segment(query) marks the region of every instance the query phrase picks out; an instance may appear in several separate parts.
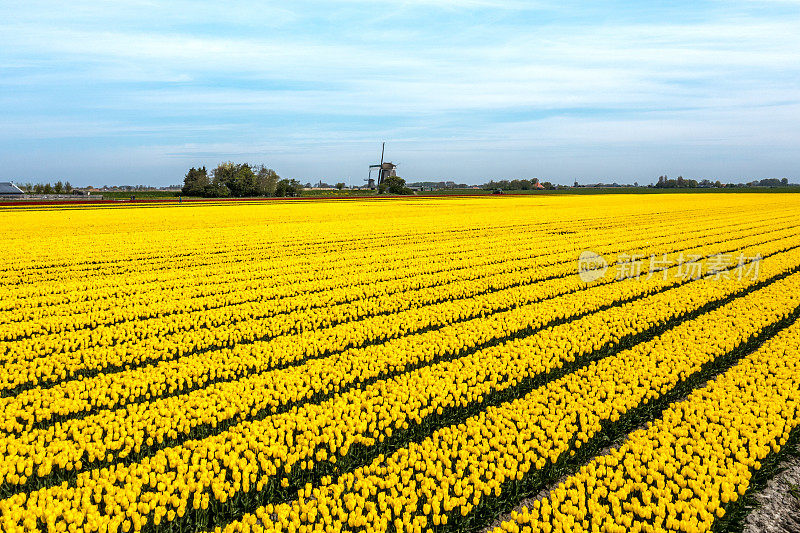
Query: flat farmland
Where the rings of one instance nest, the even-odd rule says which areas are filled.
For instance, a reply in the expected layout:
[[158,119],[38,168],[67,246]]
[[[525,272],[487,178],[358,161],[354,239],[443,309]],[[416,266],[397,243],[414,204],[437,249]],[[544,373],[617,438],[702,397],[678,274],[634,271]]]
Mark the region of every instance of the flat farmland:
[[0,207],[0,457],[0,530],[65,532],[314,531],[723,531],[741,529],[749,502],[800,437],[800,194],[701,194],[457,197]]

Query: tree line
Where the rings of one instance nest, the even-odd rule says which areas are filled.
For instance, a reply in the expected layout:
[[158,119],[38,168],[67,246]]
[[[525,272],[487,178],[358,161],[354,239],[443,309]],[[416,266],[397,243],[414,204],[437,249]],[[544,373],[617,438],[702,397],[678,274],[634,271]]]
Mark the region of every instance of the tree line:
[[[503,180],[497,181],[492,180],[482,186],[483,189],[490,190],[503,190],[507,191],[518,190],[529,190],[538,189],[540,184],[538,178],[534,178],[530,180],[526,179]],[[541,187],[548,190],[551,190],[557,187],[550,182],[542,182]]]
[[[212,198],[237,197],[292,197],[299,196],[303,187],[296,179],[282,179],[274,170],[263,165],[252,165],[245,163],[235,163],[230,161],[221,164],[209,172],[205,166],[197,168],[193,167],[185,174],[182,195]],[[413,194],[412,190],[406,186],[405,180],[396,176],[386,177],[378,187],[378,193],[405,194]],[[342,182],[336,183],[333,187],[320,182],[320,186],[342,190],[346,185]]]
[[73,191],[73,187],[68,180],[67,182],[57,181],[53,184],[49,183],[38,183],[34,184],[30,182],[24,184],[16,183],[16,186],[26,193],[33,194],[71,194]]
[[274,170],[262,165],[252,165],[245,163],[226,162],[219,165],[209,173],[205,166],[198,168],[192,167],[185,176],[182,194],[188,196],[197,196],[210,198],[267,196],[274,197],[288,197],[299,196],[302,185],[296,180],[282,179]]
[[714,187],[718,188],[725,187],[736,187],[753,186],[772,187],[789,186],[788,178],[779,179],[775,178],[769,178],[745,183],[735,184],[731,183],[725,184],[718,180],[713,182],[705,178],[699,182],[693,179],[686,179],[679,175],[676,179],[670,179],[666,176],[659,176],[658,181],[654,186],[656,188],[704,188]]

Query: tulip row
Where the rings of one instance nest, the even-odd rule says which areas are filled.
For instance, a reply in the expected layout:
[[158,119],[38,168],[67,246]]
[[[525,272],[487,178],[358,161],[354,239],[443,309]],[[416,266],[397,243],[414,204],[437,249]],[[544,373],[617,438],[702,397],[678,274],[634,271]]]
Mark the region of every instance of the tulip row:
[[[367,255],[363,249],[344,255],[337,253],[337,259],[329,258],[322,268],[312,259],[304,259],[302,264],[263,258],[260,254],[253,258],[240,257],[238,263],[211,263],[210,268],[199,269],[198,265],[176,270],[169,280],[162,274],[154,277],[148,269],[141,275],[105,276],[109,283],[117,282],[105,293],[96,289],[77,293],[85,299],[88,294],[96,298],[76,301],[68,295],[60,296],[50,295],[47,300],[25,300],[11,310],[0,313],[0,319],[9,324],[39,320],[34,325],[25,324],[23,331],[30,337],[35,326],[48,333],[119,322],[119,317],[130,318],[128,314],[120,314],[120,307],[139,306],[138,311],[143,317],[160,316],[179,310],[192,310],[193,300],[200,298],[203,304],[197,310],[215,306],[214,296],[224,305],[266,300],[325,290],[344,282],[365,284],[376,279],[359,279],[353,274],[360,271],[364,265],[381,259],[381,266],[392,274],[388,280],[410,278],[418,274],[501,262],[501,251],[489,254],[469,248],[468,242],[438,243],[423,251],[410,247],[400,248],[393,254],[380,250]],[[519,237],[502,235],[489,239],[477,239],[478,242],[495,240],[505,246],[510,260],[515,257],[528,258],[534,249],[533,243],[521,243]],[[8,352],[6,344],[0,344],[0,352]],[[242,270],[241,263],[247,263],[247,270]],[[120,288],[123,283],[128,285],[127,291]],[[43,315],[50,319],[41,322]],[[151,310],[146,304],[155,304]],[[257,290],[256,299],[251,291]]]
[[[223,294],[237,293],[236,281],[255,282],[262,280],[261,289],[290,289],[299,281],[309,286],[314,281],[318,290],[335,283],[332,276],[346,274],[348,282],[358,282],[358,274],[367,265],[378,264],[369,280],[373,282],[382,272],[393,277],[401,277],[410,267],[420,272],[430,268],[427,262],[442,263],[441,259],[447,257],[455,263],[487,254],[484,246],[494,247],[502,244],[511,249],[516,244],[533,251],[532,243],[523,243],[520,235],[503,232],[497,235],[481,235],[412,246],[400,246],[389,250],[377,249],[337,250],[336,254],[320,253],[310,257],[286,257],[257,250],[235,255],[232,261],[224,262],[215,254],[208,261],[197,264],[202,255],[186,258],[183,264],[172,264],[168,273],[156,273],[137,264],[136,272],[124,272],[113,275],[107,274],[99,279],[111,286],[107,289],[93,285],[90,290],[80,285],[75,292],[63,295],[53,294],[39,299],[21,298],[16,289],[3,304],[11,310],[3,312],[2,321],[10,323],[35,318],[46,310],[49,317],[58,314],[69,316],[83,311],[91,314],[95,322],[102,323],[102,315],[98,316],[98,311],[112,312],[114,307],[129,297],[135,297],[134,301],[147,302],[160,298],[169,298],[171,292],[177,290],[176,299],[185,300],[187,296],[211,294],[221,290]],[[204,282],[187,285],[187,281],[199,281]],[[241,269],[242,264],[249,266],[246,270]],[[324,263],[320,261],[320,257],[327,257]]]
[[693,531],[728,530],[729,511],[735,509],[763,465],[781,452],[800,426],[800,322],[795,322],[708,386],[696,391],[683,401],[674,405],[649,427],[632,433],[622,445],[588,464],[553,490],[547,498],[517,512],[497,529],[495,533],[525,531]]
[[[189,298],[220,293],[236,294],[236,286],[230,284],[239,281],[252,281],[277,276],[269,286],[274,288],[282,278],[281,274],[289,270],[295,278],[301,275],[303,283],[308,284],[306,278],[310,273],[319,276],[319,265],[309,258],[301,266],[317,268],[310,271],[298,271],[298,264],[276,264],[274,260],[259,260],[264,251],[256,250],[253,257],[237,255],[238,264],[212,262],[201,265],[189,262],[167,277],[163,274],[154,275],[150,270],[137,270],[137,277],[129,274],[102,278],[114,288],[108,294],[94,285],[90,291],[82,285],[73,293],[57,298],[52,296],[45,300],[22,299],[16,291],[2,304],[9,309],[0,313],[0,321],[7,323],[38,321],[34,324],[27,324],[28,329],[35,327],[48,331],[59,327],[78,328],[72,322],[62,325],[50,317],[58,316],[79,319],[82,314],[88,314],[95,323],[114,323],[119,299],[131,300],[131,304],[143,304],[153,302],[154,298],[164,298],[177,291],[174,297],[182,304]],[[474,242],[461,236],[456,246],[482,256],[486,255],[487,247],[496,253],[491,241],[499,239],[511,250],[523,251],[536,248],[540,255],[554,245],[544,240],[533,242],[527,236],[521,237],[519,233],[506,233],[487,239],[485,235],[477,235]],[[424,250],[414,247],[398,247],[393,253],[415,251],[416,266],[424,266],[427,257],[418,255],[425,251],[432,256],[443,255],[452,250],[452,243],[436,242]],[[726,231],[732,231],[741,227],[756,229],[761,226],[740,222],[724,226]],[[586,236],[581,239],[583,246],[593,245],[602,244],[603,238]],[[705,226],[692,226],[692,232],[711,231],[723,220]],[[343,265],[351,273],[366,261],[359,256],[358,266],[351,263]],[[642,232],[665,231],[657,226],[641,226],[638,230]],[[392,263],[392,253],[383,252],[381,266]],[[609,242],[624,242],[621,231],[619,236],[613,235]],[[243,271],[238,265],[244,261],[249,265],[247,271]],[[187,284],[187,281],[203,279],[203,284]],[[333,269],[329,257],[324,269]],[[409,257],[400,257],[397,261],[408,262]],[[211,267],[197,273],[199,266]],[[284,283],[288,288],[292,288],[291,281]],[[41,324],[42,317],[51,319]],[[571,242],[575,246],[581,246],[581,242]],[[556,243],[557,247],[565,248],[562,243]],[[717,234],[724,234],[720,228]]]
[[[522,490],[538,489],[588,460],[611,440],[659,414],[665,406],[731,364],[800,313],[795,295],[800,283],[800,240],[796,232],[797,204],[791,196],[660,196],[650,203],[629,197],[560,197],[542,198],[435,199],[374,203],[356,202],[207,205],[152,209],[70,210],[69,220],[55,210],[17,215],[0,266],[0,530],[185,531],[228,526],[232,529],[472,529],[517,503]],[[647,276],[650,255],[699,256],[709,265],[724,253],[729,272],[695,280],[684,264]],[[575,275],[575,258],[589,248],[609,261],[606,276],[588,285]],[[626,253],[644,256],[639,279],[614,280]],[[741,257],[761,256],[740,279],[734,263]],[[53,246],[46,236],[70,226],[70,237]],[[11,219],[0,209],[0,223]]]
[[[583,445],[598,447],[605,429],[613,424],[640,424],[650,416],[649,404],[656,404],[682,384],[690,386],[716,365],[723,369],[780,324],[800,316],[800,274],[796,274],[677,327],[652,340],[574,372],[508,404],[491,408],[459,424],[438,430],[429,438],[411,444],[358,470],[341,475],[336,482],[301,488],[295,502],[266,506],[229,524],[224,531],[296,530],[300,525],[319,525],[337,530],[360,529],[411,531],[445,525],[454,530],[475,527],[484,510],[491,517],[505,504],[516,502],[521,490],[541,487],[553,465],[578,452]],[[120,509],[115,521],[131,520],[134,528],[146,521],[140,516]],[[214,485],[212,480],[211,490],[221,496],[232,483]],[[37,505],[51,504],[49,493]],[[162,509],[169,509],[172,502],[167,501]]]
[[[164,273],[145,268],[139,263],[136,271],[104,276],[101,280],[109,286],[106,290],[96,286],[91,292],[80,286],[73,292],[49,292],[46,301],[16,294],[17,301],[4,303],[8,308],[0,313],[0,319],[8,323],[38,318],[47,310],[47,316],[57,315],[64,316],[114,311],[114,300],[132,298],[134,302],[147,302],[156,297],[165,297],[174,292],[176,297],[183,299],[196,295],[237,294],[237,283],[261,281],[261,286],[269,282],[268,288],[282,287],[291,290],[293,283],[320,283],[337,274],[356,272],[369,262],[381,258],[381,268],[395,276],[401,276],[404,269],[424,267],[427,261],[454,253],[453,260],[457,262],[479,256],[477,248],[481,243],[492,247],[502,244],[512,250],[517,246],[530,250],[519,234],[502,232],[498,234],[481,234],[474,236],[438,241],[422,246],[399,246],[389,251],[364,249],[350,250],[346,247],[338,249],[332,258],[329,250],[318,251],[312,255],[297,256],[283,253],[277,257],[261,249],[235,250],[221,254],[233,253],[236,261],[222,261],[218,253],[206,259],[206,255],[194,254],[178,264],[171,264],[171,269]],[[204,284],[187,284],[187,280],[194,281],[203,280]],[[248,264],[248,270],[242,271],[241,263]],[[319,257],[326,257],[327,261],[320,265]],[[159,258],[153,263],[157,265],[164,259]],[[57,285],[52,290],[65,288]]]
[[[320,307],[363,299],[371,295],[406,290],[411,286],[432,286],[457,269],[462,269],[456,279],[473,279],[477,273],[472,270],[482,263],[498,269],[529,268],[547,265],[551,261],[543,261],[540,255],[529,257],[533,244],[522,246],[513,241],[490,253],[471,251],[471,261],[464,263],[452,249],[440,250],[439,257],[427,258],[423,267],[394,269],[394,279],[365,286],[362,291],[354,290],[359,284],[348,283],[348,290],[321,291],[340,285],[343,280],[327,279],[310,282],[294,283],[290,280],[264,288],[251,273],[239,283],[226,273],[226,291],[216,297],[208,292],[208,278],[196,294],[158,294],[162,302],[153,301],[153,295],[142,294],[130,305],[120,305],[120,294],[115,294],[116,306],[107,313],[79,313],[75,308],[69,316],[53,316],[55,304],[33,308],[39,314],[47,312],[50,320],[38,320],[31,325],[31,316],[18,317],[18,321],[8,319],[7,323],[27,321],[18,328],[16,337],[0,343],[0,358],[10,360],[43,357],[50,360],[54,354],[132,343],[148,337],[173,333],[210,324],[232,324],[246,317],[251,320],[302,309],[309,306]],[[279,306],[271,306],[266,313],[248,315],[254,307],[263,308],[264,301],[281,299]],[[757,226],[729,234],[728,239],[736,239],[748,234],[759,234],[764,228]],[[649,250],[665,251],[657,245],[676,241],[676,237],[670,236],[651,243]],[[608,242],[616,244],[616,250],[600,249],[605,254],[626,251],[616,235]],[[572,264],[574,251],[559,254],[557,261]],[[435,264],[439,279],[420,279],[421,275],[427,274]],[[84,329],[91,324],[92,330],[70,334],[68,343],[64,339],[64,332]],[[50,336],[33,335],[35,327],[47,332]],[[308,298],[308,292],[318,293],[316,298]],[[397,279],[404,279],[405,284],[392,283]],[[352,265],[346,265],[345,272],[352,272]],[[8,329],[6,335],[14,335],[14,329]],[[524,264],[516,265],[514,260],[524,260]],[[93,354],[86,354],[85,358],[94,359]],[[707,238],[720,236],[702,234]],[[160,319],[148,321],[152,316]],[[361,279],[361,285],[369,282]]]
[[[461,228],[456,231],[390,236],[381,239],[349,237],[340,241],[322,241],[313,245],[305,240],[292,244],[276,243],[271,234],[257,231],[243,244],[238,244],[242,237],[230,242],[219,242],[216,247],[207,247],[185,251],[177,249],[155,255],[152,250],[129,257],[122,257],[103,263],[91,263],[83,270],[72,271],[67,264],[42,265],[39,261],[29,271],[19,266],[8,272],[23,277],[32,284],[14,292],[12,302],[2,302],[4,309],[12,309],[31,304],[57,303],[50,299],[31,302],[26,295],[40,294],[44,296],[62,294],[75,302],[94,299],[98,295],[103,295],[105,288],[118,292],[132,282],[180,287],[180,273],[204,267],[213,271],[237,273],[237,266],[269,257],[274,271],[280,272],[278,265],[301,274],[305,271],[310,274],[327,265],[321,263],[320,258],[339,262],[336,256],[341,253],[378,255],[390,260],[398,254],[414,254],[408,260],[435,253],[448,245],[459,241],[474,249],[482,245],[491,246],[496,239],[516,240],[526,234],[530,241],[532,229],[541,229],[543,234],[532,236],[546,246],[558,245],[556,240],[543,238],[549,234],[548,225],[528,224],[511,226],[495,225],[484,228]],[[85,277],[90,275],[99,278],[91,284],[93,291],[87,291]],[[51,277],[40,278],[35,275],[44,271],[51,271]],[[386,264],[379,264],[370,270],[389,270]],[[362,255],[356,264],[360,266],[369,264]],[[567,225],[568,230],[578,229],[580,222]],[[653,222],[643,218],[644,227],[651,227]],[[66,279],[75,280],[57,284],[46,283]],[[7,285],[16,285],[10,278],[3,278]]]
[[[313,329],[291,336],[280,336],[269,340],[244,343],[240,337],[234,347],[199,352],[176,360],[115,373],[102,373],[88,380],[73,380],[45,389],[34,389],[0,401],[5,416],[0,421],[0,428],[18,431],[56,416],[64,417],[98,408],[111,408],[142,399],[175,394],[220,381],[227,381],[266,371],[274,367],[332,353],[327,359],[342,359],[340,351],[355,346],[358,353],[379,348],[374,342],[395,339],[380,349],[384,352],[411,341],[437,337],[440,344],[455,331],[463,340],[464,332],[485,324],[485,315],[505,311],[493,319],[504,322],[511,317],[521,325],[509,330],[509,325],[494,331],[494,337],[484,338],[483,342],[554,320],[566,318],[571,314],[558,313],[558,309],[575,309],[575,302],[582,303],[586,295],[574,292],[586,289],[589,295],[604,295],[602,300],[591,301],[593,307],[582,308],[584,312],[618,301],[644,295],[684,281],[671,275],[659,275],[642,283],[628,283],[625,291],[619,292],[616,287],[587,286],[576,277],[559,277],[547,269],[541,269],[546,282],[528,285],[523,272],[521,282],[517,272],[490,280],[499,284],[489,287],[477,282],[457,284],[454,291],[461,298],[453,302],[436,295],[438,290],[420,291],[422,298],[406,300],[396,296],[384,305],[410,309],[393,314],[374,315],[367,321],[346,322],[330,329]],[[768,254],[796,245],[797,238],[792,236],[760,245],[759,250]],[[539,320],[531,324],[528,316],[539,312],[529,306],[544,301],[556,314],[549,319],[541,315]],[[751,237],[728,246],[743,245],[758,239]],[[716,254],[724,244],[704,248]],[[437,299],[446,301],[428,305],[428,301]],[[604,283],[613,283],[613,276],[608,276]],[[417,337],[411,335],[420,331],[424,332]]]
[[[223,504],[230,498],[258,490],[280,478],[285,486],[298,458],[302,457],[301,469],[312,468],[314,462],[324,462],[330,452],[334,464],[337,454],[346,455],[350,445],[371,445],[380,431],[391,437],[393,425],[400,432],[421,416],[451,407],[459,393],[469,403],[484,394],[492,394],[494,386],[517,382],[527,375],[518,368],[527,360],[522,349],[516,363],[512,361],[505,376],[490,376],[491,369],[502,362],[510,350],[498,349],[495,359],[485,353],[489,360],[480,373],[464,374],[469,380],[443,393],[427,410],[414,396],[433,394],[448,380],[431,381],[417,380],[416,386],[391,396],[395,383],[373,391],[358,411],[371,404],[379,409],[371,422],[341,419],[347,424],[321,432],[318,442],[324,444],[313,457],[302,456],[303,450],[313,449],[306,440],[311,427],[295,425],[300,412],[294,410],[283,417],[284,442],[270,442],[265,438],[280,420],[275,418],[220,438],[189,442],[180,449],[168,449],[135,465],[101,469],[78,475],[76,487],[61,486],[30,493],[29,501],[39,505],[53,497],[51,510],[63,505],[66,516],[70,516],[67,500],[81,502],[87,490],[97,502],[103,501],[108,514],[94,516],[101,522],[121,525],[130,506],[121,505],[122,499],[132,494],[138,500],[161,502],[152,519],[159,523],[173,510],[172,518],[183,516],[191,500],[196,509],[215,501]],[[626,368],[642,369],[642,374],[630,374],[628,385],[635,385],[646,375],[651,380],[681,378],[678,369],[664,377],[664,369],[671,369],[667,356],[678,357],[675,349],[687,335],[698,340],[683,357],[694,363],[679,370],[691,374],[699,369],[701,355],[711,361],[799,306],[795,289],[800,287],[800,274],[795,274],[669,331],[660,337],[571,374],[538,391],[568,390],[582,396],[587,394],[574,380],[586,380],[595,370],[607,376]],[[726,344],[702,337],[712,323],[725,323],[720,317],[734,318],[733,330],[740,332]],[[635,407],[641,394],[654,394],[653,381],[628,390],[620,390],[610,397],[630,408]],[[596,402],[605,401],[614,388],[613,381],[604,380],[612,389],[603,389],[593,377],[593,391],[606,391],[591,398]],[[504,416],[524,408],[530,396],[497,410]],[[323,405],[316,413],[337,412],[335,406],[349,406],[352,400],[346,397],[331,405]],[[657,347],[662,349],[667,359],[652,361],[646,356]],[[566,404],[565,416],[574,418],[580,413],[571,411],[572,402],[558,402],[560,411]],[[468,421],[476,427],[485,424],[488,411]],[[363,433],[340,439],[348,425],[359,429]],[[544,354],[534,372],[542,373],[551,358]],[[382,412],[379,407],[388,398],[395,398],[394,407]],[[134,527],[149,515],[139,512],[133,520]],[[599,409],[599,420],[617,411]],[[444,428],[423,442],[437,442]],[[503,423],[486,430],[496,436]],[[524,420],[547,419],[527,413]],[[673,381],[663,381],[661,390],[675,385]],[[673,300],[679,307],[694,301],[688,297],[685,303]],[[625,334],[612,327],[609,336]],[[599,423],[581,424],[585,431]],[[502,439],[498,445],[503,449],[509,443]],[[575,407],[588,404],[573,399]],[[409,404],[409,409],[403,417],[402,406]],[[626,323],[625,313],[621,313],[619,322]],[[557,439],[557,443],[567,444],[570,439]],[[452,371],[447,378],[452,379],[460,374]],[[540,435],[553,435],[546,427]],[[17,496],[15,502],[21,505],[26,501]],[[147,489],[147,485],[158,490],[154,494]],[[547,407],[548,401],[536,400]],[[650,311],[662,307],[655,304]]]

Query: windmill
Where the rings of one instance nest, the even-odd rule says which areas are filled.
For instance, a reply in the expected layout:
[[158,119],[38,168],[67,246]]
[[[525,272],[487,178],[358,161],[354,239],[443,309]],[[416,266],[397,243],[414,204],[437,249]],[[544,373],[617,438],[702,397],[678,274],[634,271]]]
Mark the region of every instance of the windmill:
[[[380,164],[374,165],[370,165],[369,168],[368,178],[366,180],[369,188],[373,189],[381,184],[385,178],[392,176],[396,176],[396,165],[390,162],[384,162],[385,146],[385,141],[382,144],[381,160]],[[372,177],[372,170],[377,170],[377,183],[375,178]]]

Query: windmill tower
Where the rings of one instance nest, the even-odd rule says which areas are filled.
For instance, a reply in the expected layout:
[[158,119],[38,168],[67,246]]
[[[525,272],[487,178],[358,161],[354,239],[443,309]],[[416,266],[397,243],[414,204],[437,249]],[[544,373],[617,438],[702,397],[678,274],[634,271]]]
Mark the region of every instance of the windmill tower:
[[[385,146],[385,141],[382,145],[381,159],[380,164],[369,166],[369,171],[367,180],[368,187],[373,189],[381,184],[385,178],[392,176],[396,176],[396,165],[390,162],[384,162]],[[376,179],[372,177],[373,169],[377,171]]]

